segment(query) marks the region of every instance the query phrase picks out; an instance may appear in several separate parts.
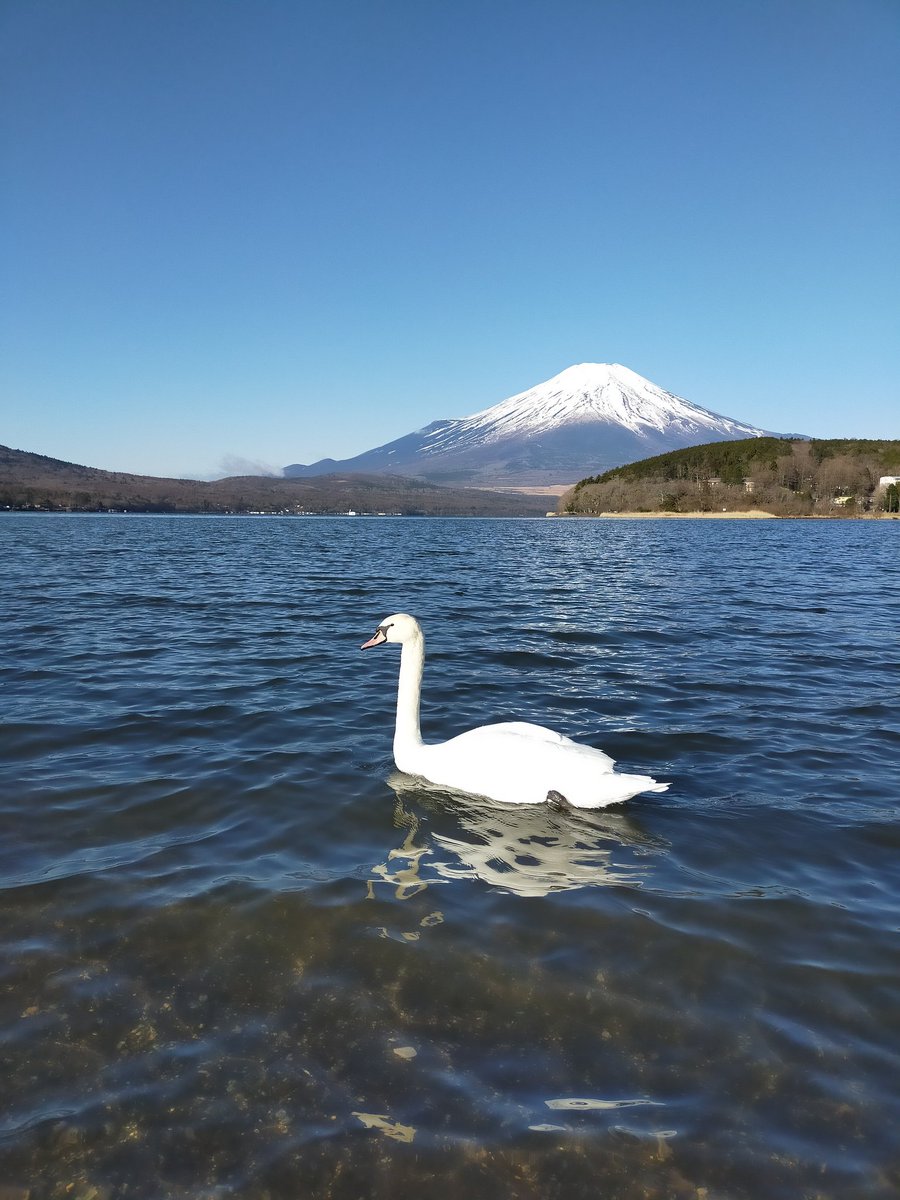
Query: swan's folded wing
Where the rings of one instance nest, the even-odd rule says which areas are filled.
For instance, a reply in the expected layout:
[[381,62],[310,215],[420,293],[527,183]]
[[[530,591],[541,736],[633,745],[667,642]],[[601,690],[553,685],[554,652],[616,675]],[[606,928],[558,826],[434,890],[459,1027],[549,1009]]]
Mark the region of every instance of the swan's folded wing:
[[607,769],[612,770],[616,761],[604,751],[573,739],[541,726],[523,722],[510,722],[493,728],[500,728],[515,736],[524,738],[531,742],[542,742],[566,748],[568,753],[577,753],[592,761],[595,768],[602,769],[604,761]]
[[562,762],[574,767],[604,773],[613,771],[616,762],[603,751],[578,742],[544,727],[524,722],[506,722],[476,728],[459,735],[442,744],[425,748],[430,755],[440,755],[442,760],[481,765],[504,763],[509,773],[522,773],[545,768],[552,763]]
[[489,735],[497,733],[523,738],[530,742],[537,742],[572,748],[593,758],[597,762],[596,756],[600,756],[608,762],[610,769],[615,765],[615,761],[603,751],[572,739],[551,729],[527,722],[504,722],[475,729],[470,733]]
[[517,722],[502,722],[476,728],[470,733],[490,736],[500,734],[507,734],[528,738],[532,740],[557,744],[574,744],[572,740],[553,730],[532,723],[515,721]]

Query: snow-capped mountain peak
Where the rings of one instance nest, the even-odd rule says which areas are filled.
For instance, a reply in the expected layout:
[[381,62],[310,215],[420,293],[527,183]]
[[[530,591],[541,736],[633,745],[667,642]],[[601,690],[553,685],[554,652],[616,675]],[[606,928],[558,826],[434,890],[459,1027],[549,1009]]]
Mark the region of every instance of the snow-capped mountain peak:
[[645,378],[621,364],[583,363],[568,368],[546,381],[470,416],[431,433],[428,452],[441,452],[449,436],[455,441],[492,441],[515,434],[526,435],[581,423],[611,423],[639,435],[644,431],[663,432],[672,425],[710,431],[709,441],[721,437],[761,436],[763,431],[712,413],[658,387]]
[[404,437],[349,460],[326,460],[308,467],[297,464],[284,468],[287,475],[321,474],[328,470],[386,471],[420,476],[438,482],[514,485],[568,483],[621,464],[671,450],[712,441],[764,436],[766,431],[707,410],[665,390],[621,364],[581,363],[566,369],[546,381],[464,418],[436,421]]

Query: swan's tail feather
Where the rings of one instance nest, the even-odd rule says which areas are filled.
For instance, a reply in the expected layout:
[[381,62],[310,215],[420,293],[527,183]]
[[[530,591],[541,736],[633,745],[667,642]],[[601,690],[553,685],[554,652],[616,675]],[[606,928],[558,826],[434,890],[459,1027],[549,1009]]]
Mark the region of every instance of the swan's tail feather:
[[650,776],[623,773],[615,777],[634,794],[649,792],[664,792],[671,786],[669,782],[659,782]]
[[670,786],[668,782],[660,783],[648,776],[622,775],[611,774],[603,777],[605,781],[615,781],[612,785],[608,782],[605,786],[583,789],[579,792],[570,792],[566,798],[569,805],[578,808],[592,809],[605,807],[609,805],[622,803],[636,796],[650,792],[658,793],[667,791]]

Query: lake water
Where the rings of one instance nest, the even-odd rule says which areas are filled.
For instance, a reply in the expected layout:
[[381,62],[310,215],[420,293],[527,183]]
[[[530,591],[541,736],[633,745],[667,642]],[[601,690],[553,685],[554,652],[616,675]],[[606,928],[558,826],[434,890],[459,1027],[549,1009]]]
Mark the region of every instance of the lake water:
[[[880,1199],[900,1192],[900,637],[900,525],[886,522],[502,521],[4,516],[0,517],[4,617],[0,674],[0,1195],[15,1200],[146,1198],[525,1200],[733,1200]],[[419,616],[428,642],[422,717],[426,739],[499,719],[532,719],[609,751],[622,767],[671,781],[671,790],[594,813],[506,807],[424,790],[392,772],[391,752],[398,650],[358,651],[381,618],[399,609]]]

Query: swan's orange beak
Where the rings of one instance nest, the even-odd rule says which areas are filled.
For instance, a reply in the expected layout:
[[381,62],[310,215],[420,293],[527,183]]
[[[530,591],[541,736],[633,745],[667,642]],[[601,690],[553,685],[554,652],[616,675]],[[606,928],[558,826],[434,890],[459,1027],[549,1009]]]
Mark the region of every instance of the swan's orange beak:
[[385,632],[379,628],[376,631],[372,638],[362,644],[361,649],[367,649],[381,644],[387,641]]

